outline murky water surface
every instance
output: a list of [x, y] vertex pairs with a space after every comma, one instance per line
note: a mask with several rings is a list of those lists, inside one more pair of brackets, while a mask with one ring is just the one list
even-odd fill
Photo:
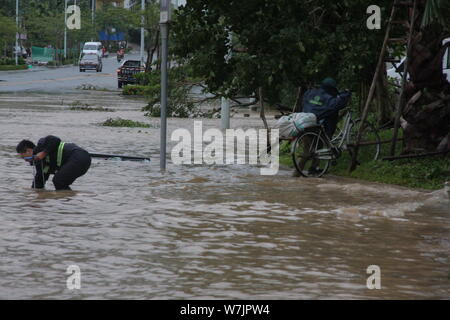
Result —
[[[450, 210], [448, 197], [443, 190], [432, 193], [328, 177], [321, 179], [301, 179], [291, 177], [291, 171], [282, 169], [275, 177], [261, 176], [259, 168], [247, 165], [219, 166], [176, 166], [169, 162], [167, 173], [159, 172], [159, 119], [147, 120], [139, 110], [145, 104], [141, 101], [122, 98], [115, 93], [85, 92], [77, 95], [0, 94], [0, 167], [2, 179], [0, 186], [0, 298], [5, 299], [346, 299], [386, 298], [409, 299], [426, 298], [449, 299]], [[151, 163], [116, 161], [95, 159], [88, 174], [76, 181], [71, 192], [37, 191], [30, 189], [33, 169], [15, 156], [14, 147], [23, 138], [37, 139], [50, 133], [95, 152], [150, 156]], [[155, 124], [151, 129], [101, 127], [98, 123], [117, 116]], [[81, 270], [81, 290], [68, 291], [66, 270], [69, 265], [78, 265]], [[115, 113], [71, 111], [68, 104], [76, 101], [116, 109]], [[377, 264], [381, 270], [381, 290], [367, 290], [367, 268]], [[261, 127], [261, 121], [255, 115], [231, 119], [233, 128]], [[169, 132], [181, 127], [193, 131], [193, 119], [169, 119]], [[220, 120], [204, 120], [204, 128], [220, 126]], [[46, 190], [54, 190], [51, 181]]]

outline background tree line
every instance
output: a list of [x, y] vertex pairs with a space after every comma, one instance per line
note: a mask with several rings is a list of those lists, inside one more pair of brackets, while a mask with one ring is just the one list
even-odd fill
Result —
[[[158, 24], [155, 14], [159, 8], [157, 0], [147, 0], [145, 13], [141, 13], [139, 1], [139, 7], [133, 10], [116, 7], [109, 3], [105, 3], [100, 9], [95, 11], [95, 17], [92, 21], [92, 0], [79, 0], [75, 2], [81, 8], [81, 30], [67, 30], [67, 47], [78, 50], [85, 41], [98, 41], [98, 31], [106, 31], [110, 33], [121, 32], [125, 33], [125, 40], [139, 43], [140, 39], [141, 16], [144, 15], [144, 27], [146, 31], [146, 49], [154, 48], [155, 34]], [[64, 0], [19, 0], [19, 32], [27, 35], [27, 40], [21, 41], [24, 47], [38, 46], [43, 47], [49, 46], [61, 50], [64, 46]], [[0, 45], [3, 49], [2, 55], [12, 56], [16, 30], [15, 21], [16, 12], [15, 0], [0, 0]], [[74, 0], [69, 0], [68, 5], [74, 4]], [[117, 45], [111, 41], [112, 49]]]

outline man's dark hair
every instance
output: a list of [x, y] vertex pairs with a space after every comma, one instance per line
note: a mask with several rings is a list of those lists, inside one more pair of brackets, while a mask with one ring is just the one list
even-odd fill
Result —
[[33, 149], [35, 148], [35, 144], [31, 141], [23, 139], [17, 146], [16, 149], [17, 153], [24, 153], [29, 148]]
[[333, 78], [329, 77], [325, 78], [322, 82], [322, 86], [326, 87], [337, 88], [337, 84], [335, 80]]

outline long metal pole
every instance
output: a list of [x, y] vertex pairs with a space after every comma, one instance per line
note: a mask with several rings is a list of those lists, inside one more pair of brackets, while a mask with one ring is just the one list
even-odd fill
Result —
[[[221, 128], [224, 129], [230, 129], [230, 101], [228, 98], [222, 97], [221, 102]], [[227, 54], [225, 57], [226, 62], [229, 63], [227, 62], [231, 59], [232, 51], [231, 49], [232, 45], [232, 33], [230, 32], [228, 36], [228, 38], [230, 45], [230, 49], [229, 49]]]
[[92, 31], [95, 31], [94, 20], [95, 3], [95, 0], [90, 0], [92, 1], [91, 6], [91, 17]]
[[142, 12], [141, 21], [141, 30], [140, 49], [140, 59], [142, 65], [144, 62], [144, 25], [145, 19], [144, 15], [145, 5], [145, 0], [141, 0], [141, 8]]
[[163, 172], [166, 168], [166, 143], [167, 121], [167, 111], [168, 83], [167, 69], [168, 51], [168, 23], [160, 23], [161, 35], [161, 126], [160, 153], [160, 167]]
[[18, 46], [19, 28], [19, 0], [16, 0], [16, 33], [15, 50], [15, 64], [18, 65]]
[[228, 98], [222, 97], [221, 100], [221, 128], [224, 129], [230, 129], [230, 102]]
[[66, 60], [67, 56], [67, 1], [69, 0], [65, 0], [64, 22], [64, 57]]
[[[96, 0], [92, 0], [92, 14], [91, 21], [93, 30], [92, 28], [92, 30], [95, 35], [95, 14]], [[94, 40], [93, 38], [92, 41]]]

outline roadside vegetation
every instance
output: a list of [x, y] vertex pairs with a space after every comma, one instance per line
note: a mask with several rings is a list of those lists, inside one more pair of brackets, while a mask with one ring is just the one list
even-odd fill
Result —
[[73, 111], [86, 111], [105, 112], [115, 112], [115, 110], [109, 108], [103, 107], [97, 107], [89, 106], [88, 104], [82, 105], [74, 105], [72, 104], [69, 109]]
[[92, 84], [84, 83], [86, 84], [82, 84], [76, 87], [76, 89], [80, 90], [84, 90], [101, 91], [112, 91], [112, 90], [105, 88], [100, 87]]
[[28, 69], [28, 66], [26, 65], [0, 65], [0, 71], [8, 71], [19, 70], [23, 70]]
[[5, 58], [0, 58], [0, 71], [20, 70], [23, 70], [28, 68], [25, 61], [22, 57], [19, 57], [18, 61], [18, 65], [15, 64], [15, 58], [11, 58], [3, 57]]
[[101, 124], [102, 126], [119, 127], [138, 128], [136, 127], [143, 128], [152, 128], [152, 125], [147, 123], [121, 118], [119, 117], [115, 118], [109, 118]]
[[[369, 31], [365, 26], [368, 16], [361, 16], [373, 2], [355, 0], [323, 3], [319, 0], [305, 2], [265, 1], [263, 7], [260, 0], [249, 0], [229, 7], [220, 2], [204, 0], [191, 0], [177, 12], [172, 29], [172, 52], [178, 66], [185, 66], [190, 78], [198, 79], [207, 93], [215, 94], [237, 101], [237, 97], [254, 98], [253, 103], [261, 106], [276, 108], [284, 112], [302, 112], [302, 96], [305, 91], [320, 84], [321, 80], [329, 76], [336, 78], [339, 89], [350, 88], [353, 94], [350, 108], [354, 111], [354, 118], [360, 118], [368, 96], [386, 30], [386, 18], [382, 20], [382, 29]], [[402, 115], [402, 127], [399, 134], [405, 140], [397, 145], [396, 154], [420, 154], [449, 149], [450, 97], [450, 86], [442, 73], [442, 56], [447, 48], [440, 42], [450, 33], [450, 26], [444, 17], [450, 8], [450, 2], [437, 0], [420, 1], [417, 8], [418, 17], [413, 27], [411, 53], [410, 77], [404, 97], [407, 104]], [[361, 163], [354, 172], [349, 173], [349, 156], [344, 154], [330, 173], [377, 181], [431, 189], [442, 188], [449, 171], [448, 156], [389, 161], [367, 161], [362, 147], [358, 156]], [[382, 140], [391, 139], [398, 98], [400, 92], [398, 84], [388, 80], [385, 68], [376, 81], [374, 100], [370, 104], [368, 119], [375, 127], [386, 129], [380, 133]], [[389, 56], [400, 58], [405, 55], [405, 45], [389, 43]], [[388, 17], [394, 2], [386, 0], [378, 3], [382, 17]], [[406, 37], [404, 26], [397, 25], [392, 27], [390, 38]], [[389, 156], [390, 143], [383, 145], [381, 157]], [[403, 10], [398, 20], [409, 20], [409, 11]], [[284, 163], [290, 164], [290, 155], [284, 154], [282, 158]], [[423, 60], [425, 51], [428, 58]]]
[[[336, 166], [330, 166], [328, 174], [347, 177], [376, 182], [398, 185], [413, 188], [432, 190], [443, 189], [446, 181], [450, 181], [450, 156], [437, 156], [425, 158], [409, 159], [403, 159], [391, 161], [383, 161], [381, 158], [387, 156], [389, 153], [390, 144], [381, 144], [380, 160], [373, 161], [361, 161], [356, 170], [349, 172], [349, 168], [351, 163], [351, 158], [349, 153], [345, 151], [337, 161]], [[280, 163], [295, 170], [292, 160], [289, 143], [286, 141], [280, 145]], [[379, 133], [383, 139], [392, 136], [392, 130], [385, 130]], [[360, 148], [360, 159], [367, 159], [364, 147]]]

